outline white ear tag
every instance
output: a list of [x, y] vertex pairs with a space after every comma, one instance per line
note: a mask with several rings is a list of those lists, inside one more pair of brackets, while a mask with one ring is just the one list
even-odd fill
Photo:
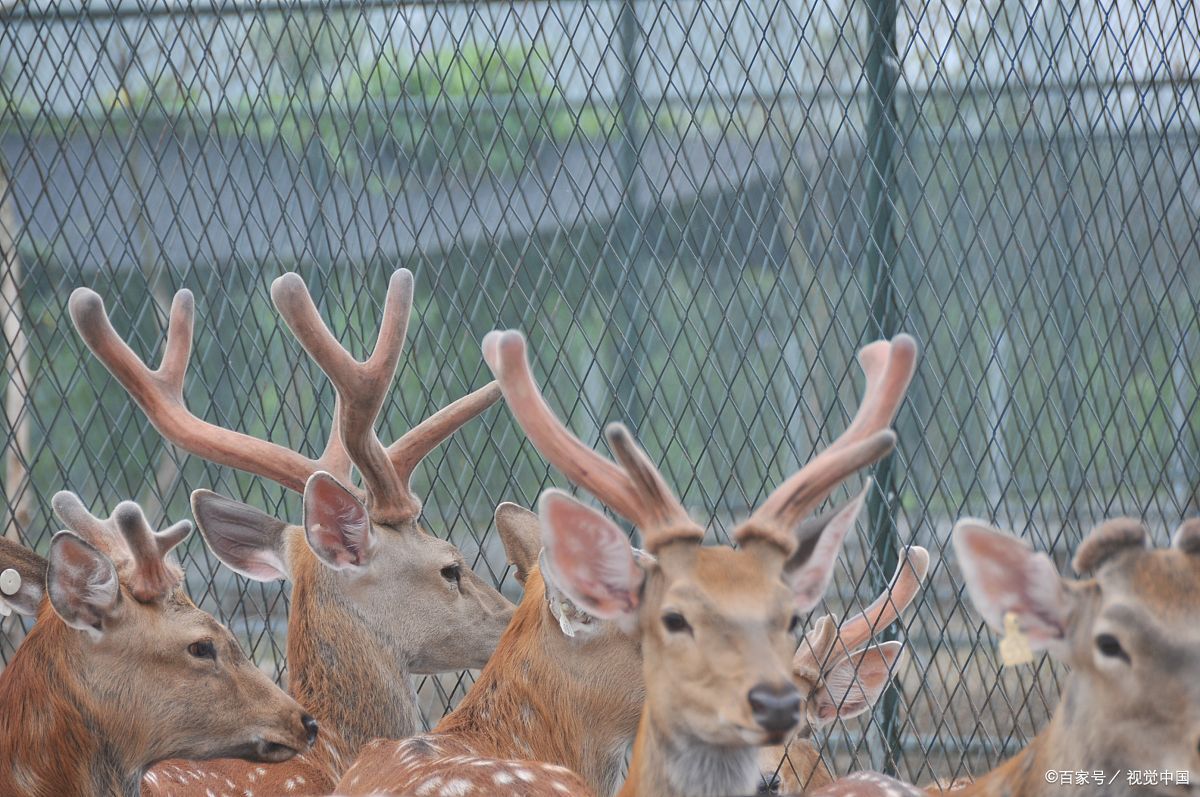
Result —
[[551, 613], [555, 616], [559, 623], [561, 631], [568, 637], [574, 638], [576, 634], [576, 629], [575, 625], [570, 618], [561, 600], [556, 595], [549, 598], [549, 605]]
[[999, 649], [1001, 660], [1004, 666], [1012, 667], [1032, 663], [1034, 656], [1028, 639], [1020, 628], [1019, 619], [1016, 613], [1010, 611], [1004, 615], [1004, 634], [999, 644]]
[[545, 559], [544, 549], [539, 558], [539, 566], [542, 573], [546, 590], [548, 606], [552, 614], [558, 622], [561, 630], [568, 638], [574, 638], [579, 630], [583, 629], [590, 624], [589, 617], [574, 604], [571, 600], [561, 593], [551, 576], [552, 570], [548, 568]]
[[19, 572], [12, 568], [8, 568], [0, 572], [0, 593], [9, 596], [16, 594], [19, 590], [22, 584], [22, 580]]

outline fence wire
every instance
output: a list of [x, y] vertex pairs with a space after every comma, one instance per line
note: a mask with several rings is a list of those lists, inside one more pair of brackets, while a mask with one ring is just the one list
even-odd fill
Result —
[[[896, 632], [909, 646], [895, 689], [869, 717], [836, 725], [821, 741], [834, 770], [876, 766], [919, 782], [986, 770], [1031, 738], [1057, 700], [1060, 672], [1048, 662], [1003, 674], [946, 547], [950, 525], [963, 513], [993, 518], [1064, 562], [1093, 521], [1121, 512], [1148, 518], [1159, 541], [1197, 503], [1198, 394], [1198, 12], [1193, 4], [1115, 0], [1081, 4], [990, 0], [741, 2], [301, 2], [182, 4], [129, 0], [0, 2], [0, 307], [4, 358], [5, 529], [43, 551], [54, 529], [49, 497], [69, 486], [99, 510], [135, 497], [156, 517], [187, 517], [189, 491], [207, 486], [295, 520], [298, 497], [167, 447], [74, 334], [64, 308], [73, 286], [97, 288], [139, 355], [157, 357], [172, 291], [185, 286], [197, 293], [198, 321], [186, 399], [202, 418], [315, 453], [328, 430], [333, 394], [274, 315], [267, 286], [283, 270], [301, 271], [334, 329], [360, 356], [371, 345], [387, 275], [402, 264], [417, 275], [416, 320], [381, 426], [392, 436], [488, 379], [478, 341], [496, 326], [525, 329], [547, 398], [582, 438], [597, 445], [605, 422], [629, 423], [696, 518], [709, 521], [716, 538], [845, 425], [857, 399], [853, 351], [868, 339], [905, 329], [924, 345], [915, 385], [898, 421], [900, 448], [874, 496], [872, 517], [849, 547], [825, 609], [842, 616], [867, 604], [890, 572], [897, 544], [922, 543], [934, 553], [929, 584]], [[544, 486], [565, 483], [543, 463], [501, 407], [468, 426], [418, 470], [428, 529], [461, 545], [475, 569], [517, 598], [490, 517], [502, 499], [531, 505]], [[258, 662], [283, 681], [287, 588], [234, 577], [194, 537], [183, 554], [193, 597], [233, 627]], [[466, 673], [421, 683], [427, 723], [449, 710], [471, 682]], [[10, 623], [0, 644], [6, 659], [22, 633]]]

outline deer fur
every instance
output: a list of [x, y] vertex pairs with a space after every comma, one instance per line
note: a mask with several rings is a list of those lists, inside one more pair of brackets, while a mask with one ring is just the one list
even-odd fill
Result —
[[953, 539], [971, 599], [989, 626], [1000, 632], [1006, 613], [1014, 613], [1031, 646], [1071, 666], [1062, 695], [1048, 726], [1017, 755], [953, 794], [972, 797], [1048, 797], [1089, 792], [1093, 787], [1047, 783], [1046, 771], [1102, 771], [1117, 779], [1102, 790], [1113, 797], [1148, 797], [1165, 793], [1159, 786], [1128, 784], [1128, 770], [1186, 772], [1193, 784], [1200, 780], [1200, 683], [1195, 676], [1200, 658], [1200, 633], [1194, 620], [1200, 613], [1200, 557], [1195, 554], [1192, 526], [1181, 527], [1171, 548], [1151, 549], [1147, 532], [1137, 520], [1110, 520], [1097, 527], [1080, 547], [1075, 561], [1083, 579], [1062, 579], [1048, 556], [980, 521], [966, 519], [955, 527]]
[[[409, 484], [412, 471], [431, 450], [501, 397], [496, 384], [488, 385], [448, 405], [385, 448], [374, 429], [402, 352], [413, 296], [412, 274], [401, 268], [389, 280], [380, 332], [372, 354], [361, 363], [342, 347], [322, 321], [303, 281], [296, 274], [285, 274], [272, 285], [272, 299], [305, 350], [332, 380], [337, 396], [335, 416], [324, 452], [315, 460], [278, 445], [208, 423], [190, 413], [183, 401], [183, 386], [191, 345], [194, 303], [189, 291], [180, 291], [173, 301], [162, 363], [152, 372], [113, 330], [99, 296], [83, 287], [71, 294], [70, 314], [83, 340], [126, 389], [165, 438], [199, 457], [267, 478], [304, 495], [304, 522], [294, 526], [246, 505], [205, 490], [193, 493], [193, 511], [208, 546], [231, 570], [260, 581], [291, 579], [293, 586], [287, 645], [290, 689], [327, 729], [312, 752], [280, 766], [248, 766], [242, 761], [206, 762], [169, 761], [148, 776], [145, 788], [159, 797], [205, 797], [212, 788], [301, 795], [325, 793], [368, 739], [411, 735], [420, 726], [413, 676], [483, 666], [511, 617], [513, 606], [468, 567], [457, 547], [424, 531], [418, 523], [422, 503]], [[351, 465], [362, 474], [362, 486], [351, 482]]]
[[527, 542], [539, 539], [536, 515], [508, 503], [497, 510], [497, 523], [524, 584], [524, 595], [495, 652], [466, 696], [429, 734], [401, 741], [380, 740], [367, 745], [337, 786], [344, 794], [364, 794], [380, 791], [405, 795], [436, 776], [448, 780], [460, 764], [451, 757], [471, 754], [475, 758], [550, 762], [580, 775], [591, 793], [610, 796], [618, 788], [629, 746], [635, 735], [644, 695], [638, 640], [614, 624], [596, 619], [563, 604], [554, 586], [549, 587], [557, 609], [575, 619], [574, 636], [567, 636], [553, 610], [545, 581]]
[[[85, 797], [89, 795], [137, 797], [144, 772], [159, 760], [182, 755], [203, 758], [235, 755], [258, 761], [282, 761], [309, 747], [317, 729], [298, 703], [279, 689], [245, 657], [230, 632], [188, 600], [176, 576], [154, 582], [138, 579], [147, 570], [126, 542], [96, 533], [107, 521], [58, 533], [52, 542], [48, 563], [9, 540], [0, 540], [0, 568], [13, 567], [22, 573], [22, 590], [5, 601], [22, 613], [36, 612], [37, 621], [0, 677], [0, 794], [16, 797]], [[140, 510], [128, 502], [117, 509], [127, 519], [141, 519]], [[197, 654], [197, 643], [211, 646], [212, 656]], [[169, 560], [161, 572], [179, 572]], [[40, 569], [43, 580], [25, 578]]]

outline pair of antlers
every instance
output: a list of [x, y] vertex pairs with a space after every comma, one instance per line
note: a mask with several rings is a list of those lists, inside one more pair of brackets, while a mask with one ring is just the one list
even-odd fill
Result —
[[121, 502], [106, 520], [94, 516], [74, 493], [62, 491], [53, 496], [52, 505], [55, 513], [67, 528], [108, 556], [136, 600], [147, 603], [163, 598], [182, 581], [182, 570], [169, 556], [170, 552], [190, 534], [192, 526], [188, 520], [182, 520], [162, 531], [156, 531], [151, 527], [139, 505], [131, 501]]
[[368, 514], [376, 523], [397, 524], [417, 519], [422, 503], [410, 487], [411, 474], [419, 462], [445, 439], [501, 398], [495, 381], [444, 407], [385, 448], [373, 427], [392, 383], [404, 342], [413, 300], [413, 275], [405, 268], [391, 274], [380, 328], [372, 355], [360, 363], [338, 342], [322, 319], [303, 280], [293, 272], [275, 279], [270, 292], [280, 314], [303, 348], [333, 383], [336, 396], [335, 415], [325, 450], [314, 460], [291, 449], [206, 422], [190, 412], [183, 397], [184, 380], [191, 352], [195, 304], [190, 290], [179, 290], [172, 303], [165, 346], [159, 368], [151, 370], [113, 329], [100, 296], [87, 288], [75, 289], [68, 305], [74, 325], [88, 347], [131, 395], [164, 439], [203, 459], [269, 479], [293, 491], [302, 492], [310, 475], [326, 470], [350, 489], [351, 464], [361, 473]]
[[[638, 527], [642, 534], [644, 547], [652, 553], [675, 541], [701, 541], [705, 531], [691, 519], [650, 459], [621, 424], [609, 424], [604, 433], [618, 462], [613, 462], [580, 441], [559, 420], [544, 399], [530, 372], [524, 336], [515, 331], [494, 331], [483, 338], [483, 356], [497, 380], [513, 415], [538, 451], [567, 477]], [[861, 405], [847, 429], [828, 447], [772, 492], [759, 508], [733, 531], [735, 540], [743, 544], [760, 538], [790, 554], [796, 549], [795, 525], [815, 508], [846, 478], [889, 453], [895, 445], [895, 434], [889, 429], [914, 373], [917, 349], [914, 339], [901, 334], [891, 341], [878, 341], [863, 348], [858, 357], [867, 381]]]

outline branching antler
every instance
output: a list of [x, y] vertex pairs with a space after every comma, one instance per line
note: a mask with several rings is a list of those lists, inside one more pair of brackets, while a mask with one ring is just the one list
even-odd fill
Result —
[[886, 590], [867, 609], [849, 618], [838, 628], [831, 615], [822, 617], [805, 636], [793, 660], [793, 673], [796, 679], [808, 682], [814, 686], [831, 663], [856, 650], [881, 630], [892, 624], [916, 597], [927, 574], [930, 560], [928, 551], [920, 546], [911, 546], [902, 551], [896, 571]]
[[147, 418], [166, 440], [203, 459], [270, 479], [291, 490], [302, 493], [307, 478], [319, 470], [327, 471], [346, 482], [349, 477], [349, 463], [336, 428], [331, 429], [327, 447], [319, 460], [310, 459], [288, 448], [209, 423], [191, 413], [183, 398], [184, 380], [191, 352], [194, 316], [194, 300], [191, 292], [185, 289], [177, 292], [172, 303], [162, 360], [157, 370], [151, 370], [112, 328], [101, 297], [92, 290], [80, 287], [73, 292], [69, 301], [69, 311], [75, 327], [87, 346], [121, 384], [142, 409]]
[[392, 466], [385, 448], [375, 433], [374, 424], [392, 382], [404, 342], [412, 304], [413, 288], [412, 274], [405, 269], [393, 274], [388, 286], [381, 325], [373, 352], [365, 362], [358, 362], [338, 342], [324, 323], [303, 280], [296, 273], [288, 273], [275, 280], [271, 289], [272, 298], [283, 319], [307, 353], [322, 369], [333, 385], [338, 397], [337, 416], [346, 450], [361, 472], [366, 489], [369, 513], [379, 522], [395, 522], [416, 517], [420, 511], [420, 502]]
[[502, 392], [494, 382], [446, 406], [385, 449], [374, 432], [374, 424], [389, 391], [403, 345], [412, 302], [412, 274], [403, 268], [391, 276], [376, 350], [364, 364], [353, 359], [325, 326], [301, 277], [291, 273], [277, 279], [271, 293], [283, 317], [303, 346], [331, 379], [337, 396], [334, 419], [325, 450], [318, 459], [311, 459], [285, 447], [208, 423], [189, 412], [183, 399], [183, 388], [193, 335], [194, 301], [190, 291], [180, 290], [173, 301], [162, 363], [152, 371], [113, 330], [100, 296], [85, 287], [74, 290], [69, 305], [73, 322], [88, 347], [127, 390], [163, 437], [181, 448], [204, 459], [267, 478], [300, 493], [311, 474], [326, 470], [349, 488], [351, 463], [362, 473], [372, 519], [385, 524], [416, 519], [422, 504], [409, 488], [410, 475], [421, 460], [467, 422], [498, 401]]
[[650, 459], [637, 445], [629, 431], [622, 424], [610, 424], [604, 432], [618, 462], [608, 460], [583, 443], [564, 426], [547, 404], [533, 380], [526, 355], [526, 342], [520, 331], [492, 331], [482, 341], [484, 357], [500, 385], [511, 412], [538, 451], [567, 477], [638, 527], [646, 549], [654, 553], [672, 541], [701, 541], [704, 530], [690, 519], [682, 504], [667, 485]]
[[917, 351], [915, 340], [908, 335], [900, 335], [891, 341], [876, 341], [859, 351], [859, 361], [866, 377], [865, 392], [858, 411], [847, 429], [829, 446], [772, 492], [757, 510], [734, 530], [734, 539], [741, 544], [757, 538], [774, 544], [790, 554], [796, 545], [793, 528], [823, 501], [837, 485], [854, 473], [887, 455], [895, 447], [895, 433], [888, 429], [898, 410], [914, 373]]
[[113, 561], [123, 582], [138, 601], [148, 603], [162, 598], [182, 582], [183, 573], [168, 554], [190, 534], [193, 525], [187, 520], [180, 521], [161, 532], [154, 531], [146, 519], [140, 506], [130, 500], [119, 504], [108, 519], [101, 519], [91, 514], [76, 495], [62, 490], [53, 497], [52, 504], [56, 514], [68, 528], [107, 554]]

